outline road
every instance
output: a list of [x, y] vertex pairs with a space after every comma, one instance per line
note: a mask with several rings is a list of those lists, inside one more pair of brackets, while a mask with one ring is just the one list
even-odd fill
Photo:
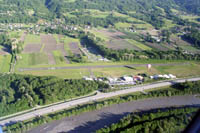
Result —
[[0, 121], [0, 125], [5, 126], [3, 125], [14, 123], [14, 122], [26, 120], [37, 116], [55, 112], [60, 110], [69, 108], [69, 107], [78, 105], [101, 99], [107, 98], [111, 97], [125, 94], [129, 93], [133, 93], [134, 92], [147, 90], [149, 89], [162, 87], [172, 85], [178, 83], [189, 81], [196, 81], [200, 80], [200, 77], [196, 78], [184, 79], [180, 79], [172, 81], [165, 81], [157, 83], [150, 84], [141, 86], [137, 86], [129, 89], [121, 90], [115, 92], [103, 93], [99, 93], [96, 95], [89, 97], [79, 99], [63, 103], [55, 105], [50, 106], [45, 108], [40, 109], [30, 112], [17, 116], [12, 117], [4, 120]]
[[[44, 70], [48, 70], [63, 69], [86, 69], [90, 68], [88, 69], [103, 68], [112, 68], [127, 67], [138, 67], [147, 66], [147, 64], [131, 64], [127, 65], [104, 65], [88, 66], [74, 66], [58, 67], [48, 67], [32, 68], [19, 68], [18, 70], [22, 72], [23, 71], [31, 71]], [[179, 65], [177, 66], [189, 64], [190, 63], [170, 63], [168, 64], [152, 64], [152, 66], [174, 66]]]
[[61, 120], [51, 122], [35, 128], [29, 131], [28, 133], [81, 133], [92, 133], [101, 128], [102, 128], [107, 125], [110, 125], [117, 122], [126, 115], [132, 112], [139, 111], [139, 110], [143, 111], [160, 108], [172, 107], [177, 106], [186, 106], [190, 105], [199, 107], [200, 109], [200, 98], [197, 98], [191, 95], [186, 95], [188, 96], [176, 96], [170, 97], [156, 98], [152, 98], [143, 100], [133, 101], [125, 103], [117, 104], [97, 110], [83, 113], [79, 115], [75, 116], [67, 117]]

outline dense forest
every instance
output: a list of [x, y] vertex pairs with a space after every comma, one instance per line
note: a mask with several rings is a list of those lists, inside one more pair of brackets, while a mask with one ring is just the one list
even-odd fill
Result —
[[144, 112], [134, 113], [130, 114], [122, 119], [117, 123], [113, 123], [111, 126], [103, 128], [97, 131], [96, 133], [116, 133], [114, 132], [121, 133], [137, 133], [135, 132], [142, 133], [146, 133], [150, 132], [163, 133], [176, 132], [180, 132], [184, 130], [184, 128], [188, 125], [192, 118], [199, 108], [191, 107], [183, 107], [181, 108], [175, 108], [161, 109], [157, 109]]
[[41, 105], [53, 103], [63, 100], [71, 99], [72, 98], [85, 95], [90, 93], [98, 89], [106, 88], [110, 87], [107, 84], [100, 82], [80, 80], [65, 80], [54, 77], [40, 77], [27, 75], [9, 74], [3, 75], [5, 74], [0, 74], [0, 116], [1, 116], [17, 112], [34, 107], [37, 105]]

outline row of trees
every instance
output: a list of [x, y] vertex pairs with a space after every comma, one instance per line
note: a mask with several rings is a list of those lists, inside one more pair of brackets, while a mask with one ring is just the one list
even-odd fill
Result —
[[[200, 85], [200, 81], [195, 81], [197, 82], [190, 82], [182, 83], [172, 86], [174, 87], [158, 90], [159, 91], [154, 90], [147, 93], [149, 94], [142, 94], [136, 93], [116, 97], [104, 100], [105, 101], [98, 101], [91, 103], [83, 105], [78, 106], [74, 108], [68, 110], [64, 110], [56, 113], [43, 116], [32, 119], [25, 122], [19, 122], [17, 123], [6, 127], [5, 131], [9, 131], [15, 133], [25, 132], [30, 129], [42, 124], [55, 120], [59, 120], [65, 117], [69, 117], [70, 116], [79, 114], [83, 112], [86, 112], [98, 109], [109, 106], [113, 104], [117, 104], [135, 100], [143, 99], [147, 98], [171, 96], [179, 95], [194, 94], [200, 94], [200, 90], [199, 85]], [[197, 89], [192, 89], [195, 88]]]
[[143, 112], [135, 113], [130, 114], [121, 119], [119, 123], [114, 123], [108, 127], [103, 128], [95, 132], [100, 133], [105, 133], [122, 132], [131, 133], [136, 132], [134, 133], [140, 132], [145, 133], [152, 132], [161, 133], [176, 132], [180, 132], [188, 125], [191, 120], [191, 117], [197, 112], [198, 108], [192, 107], [183, 107], [179, 108], [173, 108], [161, 109], [151, 110], [147, 112]]
[[10, 74], [2, 75], [1, 73], [0, 78], [0, 116], [8, 115], [9, 114], [14, 113], [27, 109], [34, 107], [37, 105], [43, 105], [52, 103], [73, 98], [76, 97], [85, 95], [90, 93], [94, 91], [95, 90], [104, 88], [108, 88], [110, 87], [106, 84], [101, 82], [92, 81], [78, 80], [65, 80], [54, 77], [41, 77], [26, 75]]
[[8, 35], [4, 34], [0, 34], [0, 45], [1, 45], [5, 48], [2, 50], [4, 50], [12, 54], [17, 54], [22, 52], [23, 48], [23, 42], [18, 42], [16, 43], [10, 39]]

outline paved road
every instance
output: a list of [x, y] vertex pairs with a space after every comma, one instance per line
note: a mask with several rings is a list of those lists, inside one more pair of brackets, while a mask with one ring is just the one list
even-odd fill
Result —
[[[97, 100], [111, 97], [124, 94], [140, 91], [146, 90], [154, 88], [162, 87], [171, 85], [182, 82], [185, 82], [186, 80], [187, 79], [179, 79], [178, 80], [170, 81], [166, 81], [158, 83], [150, 84], [142, 86], [137, 86], [129, 89], [116, 91], [117, 92], [102, 93], [98, 93], [98, 94], [93, 96], [80, 99], [79, 99], [72, 101], [59, 104], [44, 108], [36, 110], [32, 112], [27, 113], [4, 120], [0, 121], [0, 125], [4, 125], [15, 122], [20, 121], [26, 120], [34, 117], [40, 115], [42, 115], [64, 109], [81, 104], [88, 103], [88, 102]], [[200, 76], [199, 78], [194, 78], [188, 79], [187, 80], [188, 81], [196, 81], [200, 80]]]
[[186, 106], [190, 105], [194, 106], [194, 105], [200, 108], [200, 99], [190, 95], [186, 96], [177, 96], [161, 98], [155, 98], [136, 101], [133, 101], [125, 103], [113, 105], [109, 107], [104, 108], [100, 110], [97, 110], [80, 114], [80, 115], [69, 117], [67, 117], [61, 120], [51, 122], [36, 128], [29, 131], [29, 133], [91, 133], [96, 131], [96, 130], [101, 128], [107, 125], [118, 122], [121, 118], [130, 113], [135, 111], [142, 110], [148, 110], [152, 109], [169, 107], [180, 106]]
[[[89, 69], [102, 68], [111, 68], [126, 67], [134, 67], [147, 66], [147, 64], [131, 64], [129, 65], [105, 65], [89, 66], [74, 66], [58, 67], [49, 67], [33, 68], [20, 68], [17, 70], [22, 71], [29, 71], [44, 70], [48, 70], [63, 69], [86, 69], [91, 68]], [[152, 66], [174, 66], [179, 65], [177, 66], [189, 64], [190, 63], [171, 63], [169, 64], [152, 64]]]

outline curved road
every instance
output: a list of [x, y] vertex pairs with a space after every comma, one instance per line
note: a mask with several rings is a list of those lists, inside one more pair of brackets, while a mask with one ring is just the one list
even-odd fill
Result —
[[87, 103], [91, 101], [107, 98], [115, 96], [129, 93], [146, 90], [154, 88], [162, 87], [171, 85], [182, 82], [189, 81], [196, 81], [200, 80], [200, 77], [196, 78], [184, 79], [180, 79], [172, 81], [165, 81], [157, 83], [150, 84], [141, 86], [137, 86], [129, 89], [121, 90], [115, 92], [103, 93], [99, 93], [96, 95], [89, 97], [79, 99], [63, 103], [47, 107], [43, 108], [30, 112], [16, 116], [0, 121], [0, 125], [5, 126], [3, 125], [14, 123], [20, 121], [26, 120], [37, 116], [55, 112], [56, 111], [57, 111], [81, 104]]
[[148, 110], [152, 109], [169, 107], [194, 105], [199, 107], [200, 109], [200, 98], [195, 98], [197, 97], [190, 95], [186, 95], [188, 96], [175, 96], [171, 97], [155, 98], [136, 101], [133, 101], [125, 103], [113, 105], [109, 107], [104, 108], [100, 110], [93, 111], [80, 114], [80, 115], [69, 117], [67, 117], [61, 120], [55, 121], [52, 122], [41, 126], [31, 130], [27, 133], [40, 133], [38, 132], [45, 133], [90, 133], [94, 132], [99, 129], [102, 128], [107, 125], [118, 122], [121, 118], [130, 113], [133, 112], [141, 110]]

